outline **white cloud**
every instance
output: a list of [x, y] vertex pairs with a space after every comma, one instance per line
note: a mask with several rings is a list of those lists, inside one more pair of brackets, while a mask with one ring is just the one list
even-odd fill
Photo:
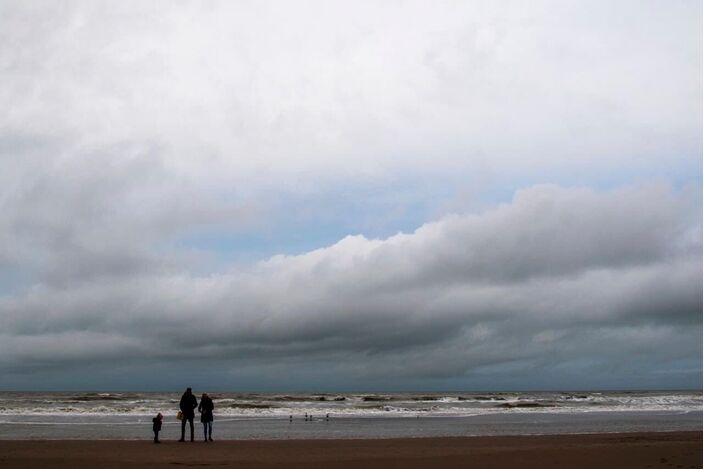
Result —
[[2, 79], [0, 128], [5, 136], [17, 133], [66, 139], [72, 157], [79, 148], [100, 154], [103, 147], [128, 141], [163, 146], [168, 167], [211, 183], [244, 182], [257, 177], [285, 179], [292, 173], [316, 171], [337, 175], [382, 174], [395, 171], [401, 159], [406, 170], [444, 168], [538, 168], [561, 164], [597, 164], [612, 168], [655, 165], [664, 157], [681, 162], [699, 147], [701, 127], [701, 25], [695, 7], [655, 3], [571, 3], [475, 2], [431, 7], [421, 1], [398, 4], [309, 2], [295, 5], [279, 2], [189, 4], [72, 2], [57, 4], [5, 4], [3, 17]]

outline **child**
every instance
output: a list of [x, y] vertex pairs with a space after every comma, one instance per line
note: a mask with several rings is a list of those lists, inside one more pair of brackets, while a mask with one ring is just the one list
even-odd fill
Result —
[[163, 417], [161, 413], [158, 413], [156, 417], [153, 420], [154, 442], [155, 443], [160, 443], [159, 438], [159, 431], [161, 430]]

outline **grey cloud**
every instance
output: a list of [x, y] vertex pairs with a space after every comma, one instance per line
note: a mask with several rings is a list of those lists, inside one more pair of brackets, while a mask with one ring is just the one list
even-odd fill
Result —
[[164, 151], [156, 145], [123, 143], [95, 149], [80, 149], [75, 143], [53, 140], [45, 141], [35, 136], [16, 137], [0, 134], [0, 182], [4, 184], [0, 192], [0, 206], [3, 216], [0, 220], [0, 269], [23, 272], [37, 282], [64, 286], [99, 277], [125, 277], [152, 272], [165, 273], [180, 269], [184, 263], [198, 260], [186, 252], [174, 252], [168, 245], [178, 236], [217, 226], [223, 232], [232, 232], [256, 220], [256, 208], [235, 197], [227, 198], [202, 190], [190, 181], [183, 181], [163, 164]]
[[[622, 192], [618, 197], [599, 195], [585, 189], [581, 193], [548, 186], [517, 193], [511, 206], [502, 207], [483, 216], [449, 217], [441, 223], [425, 225], [413, 235], [399, 235], [371, 251], [367, 262], [378, 265], [381, 273], [389, 272], [389, 281], [394, 282], [411, 275], [422, 283], [466, 278], [475, 281], [499, 282], [517, 280], [538, 275], [563, 276], [587, 268], [628, 266], [654, 262], [670, 256], [693, 222], [690, 213], [685, 213], [690, 207], [657, 186]], [[697, 245], [681, 247], [695, 254]], [[472, 243], [466, 243], [466, 233], [471, 233]], [[321, 261], [316, 267], [324, 271], [326, 267]], [[611, 227], [618, 224], [620, 228], [615, 232]]]
[[[426, 225], [410, 234], [401, 234], [381, 241], [349, 236], [335, 245], [297, 256], [278, 256], [245, 269], [204, 277], [147, 274], [125, 280], [88, 282], [65, 289], [37, 286], [25, 293], [1, 300], [4, 364], [80, 360], [81, 338], [85, 333], [85, 362], [96, 358], [130, 362], [140, 356], [159, 357], [166, 362], [182, 358], [230, 360], [230, 366], [254, 362], [265, 368], [295, 358], [312, 363], [334, 357], [338, 365], [363, 376], [391, 375], [400, 377], [467, 378], [487, 367], [527, 362], [537, 370], [586, 361], [597, 368], [608, 363], [616, 370], [634, 361], [645, 376], [658, 364], [698, 357], [702, 304], [701, 243], [688, 236], [702, 225], [698, 215], [691, 211], [691, 194], [653, 186], [598, 193], [589, 190], [538, 186], [519, 192], [511, 203], [476, 215], [454, 215]], [[112, 338], [103, 344], [89, 338], [102, 335]], [[523, 251], [528, 242], [531, 256], [514, 255]], [[71, 334], [74, 342], [67, 350], [63, 343]]]

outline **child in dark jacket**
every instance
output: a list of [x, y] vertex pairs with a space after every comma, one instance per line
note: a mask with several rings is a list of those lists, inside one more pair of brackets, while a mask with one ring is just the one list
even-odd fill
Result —
[[159, 438], [159, 433], [161, 429], [162, 425], [162, 421], [163, 417], [161, 413], [156, 414], [158, 415], [153, 419], [154, 442], [155, 443], [160, 443]]

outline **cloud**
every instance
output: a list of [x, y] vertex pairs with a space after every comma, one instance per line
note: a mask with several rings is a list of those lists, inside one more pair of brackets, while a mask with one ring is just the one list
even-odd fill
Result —
[[[0, 175], [0, 182], [4, 183], [3, 196], [0, 201], [4, 216], [0, 220], [0, 270], [20, 272], [28, 276], [31, 282], [66, 285], [97, 277], [126, 277], [147, 272], [166, 272], [178, 267], [185, 261], [195, 262], [195, 257], [182, 248], [179, 253], [167, 247], [178, 235], [216, 227], [221, 233], [231, 233], [252, 224], [257, 217], [257, 208], [252, 204], [203, 191], [191, 181], [181, 179], [163, 165], [161, 149], [152, 145], [119, 145], [101, 149], [98, 157], [87, 151], [67, 157], [46, 155], [66, 148], [59, 142], [31, 143], [32, 137], [26, 137], [21, 143], [9, 142], [5, 148], [0, 148], [0, 164], [8, 166], [8, 172]], [[17, 157], [18, 164], [10, 164]]]
[[403, 3], [267, 2], [150, 3], [149, 2], [0, 3], [0, 289], [0, 368], [14, 373], [64, 371], [81, 383], [97, 362], [125, 368], [126, 375], [152, 379], [152, 368], [177, 370], [180, 362], [201, 369], [204, 363], [253, 383], [297, 369], [296, 379], [354, 384], [392, 376], [407, 383], [528, 382], [535, 376], [553, 383], [576, 369], [610, 384], [633, 363], [632, 374], [651, 387], [671, 369], [696, 370], [679, 375], [680, 384], [697, 383], [701, 376], [701, 199], [691, 191], [701, 191], [701, 4], [537, 2]]
[[583, 167], [601, 166], [613, 170], [637, 167], [660, 167], [665, 154], [671, 164], [683, 164], [699, 150], [701, 135], [701, 7], [693, 4], [613, 3], [475, 2], [431, 8], [421, 1], [400, 4], [307, 2], [301, 5], [270, 2], [174, 5], [170, 2], [5, 4], [0, 22], [3, 81], [0, 98], [6, 111], [0, 118], [0, 128], [5, 135], [30, 134], [64, 139], [70, 149], [98, 149], [125, 142], [151, 143], [167, 149], [169, 169], [214, 183], [276, 180], [282, 184], [294, 174], [383, 175], [397, 171], [400, 157], [406, 170], [434, 170], [438, 168], [531, 171], [567, 164]]
[[675, 192], [663, 186], [638, 187], [605, 193], [546, 185], [520, 190], [511, 202], [477, 214], [453, 215], [422, 226], [414, 232], [377, 240], [352, 235], [333, 245], [296, 256], [276, 256], [251, 266], [205, 277], [151, 273], [115, 280], [89, 280], [66, 289], [44, 284], [0, 301], [2, 324], [2, 366], [75, 366], [97, 360], [123, 364], [138, 363], [146, 358], [167, 364], [187, 360], [222, 363], [221, 367], [259, 366], [262, 370], [288, 363], [294, 370], [309, 371], [312, 363], [325, 362], [334, 380], [351, 375], [364, 378], [388, 376], [404, 379], [465, 379], [497, 366], [496, 378], [506, 379], [499, 367], [524, 362], [539, 375], [544, 370], [586, 362], [598, 377], [633, 366], [641, 376], [651, 376], [655, 369], [678, 361], [694, 360], [701, 354], [701, 219], [691, 192]]

